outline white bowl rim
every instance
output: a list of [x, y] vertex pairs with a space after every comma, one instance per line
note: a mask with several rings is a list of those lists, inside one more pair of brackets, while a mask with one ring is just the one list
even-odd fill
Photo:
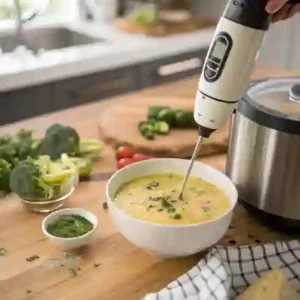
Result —
[[[48, 237], [54, 238], [58, 240], [68, 241], [72, 241], [76, 240], [81, 239], [93, 233], [96, 229], [98, 225], [98, 219], [96, 215], [90, 211], [86, 209], [74, 207], [72, 208], [65, 208], [57, 210], [51, 213], [46, 217], [43, 219], [42, 224], [42, 230], [44, 234]], [[56, 215], [62, 212], [63, 211], [75, 211], [79, 212], [78, 211], [86, 212], [94, 216], [96, 221], [96, 224], [93, 223], [93, 229], [86, 233], [86, 234], [76, 237], [69, 238], [59, 237], [53, 235], [48, 232], [46, 226], [45, 227], [46, 222], [52, 218]], [[89, 220], [92, 224], [92, 221], [86, 217], [83, 217]]]
[[155, 227], [170, 228], [179, 228], [196, 227], [200, 225], [204, 225], [213, 223], [222, 219], [232, 213], [238, 201], [238, 192], [236, 187], [228, 176], [224, 173], [214, 168], [207, 164], [205, 164], [199, 161], [195, 161], [195, 163], [199, 163], [212, 170], [221, 174], [229, 179], [235, 192], [236, 196], [235, 202], [229, 201], [232, 203], [231, 208], [226, 211], [221, 215], [214, 219], [208, 221], [188, 224], [164, 224], [154, 223], [134, 217], [129, 214], [118, 207], [112, 200], [109, 195], [109, 186], [116, 176], [120, 173], [125, 169], [130, 168], [134, 165], [139, 164], [147, 164], [150, 160], [179, 161], [188, 161], [187, 159], [175, 158], [153, 158], [143, 161], [135, 162], [119, 170], [112, 175], [108, 181], [106, 185], [105, 191], [106, 197], [108, 202], [113, 205], [116, 210], [120, 213], [132, 219], [140, 222], [144, 224], [150, 225]]

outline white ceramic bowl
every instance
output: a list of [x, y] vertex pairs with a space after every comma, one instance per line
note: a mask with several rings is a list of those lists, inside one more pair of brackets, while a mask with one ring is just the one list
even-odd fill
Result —
[[[87, 210], [79, 208], [67, 208], [65, 209], [61, 209], [50, 214], [43, 220], [42, 225], [42, 230], [45, 236], [49, 238], [52, 243], [65, 249], [69, 249], [78, 248], [89, 244], [98, 224], [98, 220], [96, 216], [92, 213]], [[72, 215], [70, 214], [79, 215], [89, 220], [94, 226], [93, 229], [84, 235], [78, 237], [70, 238], [62, 238], [51, 235], [47, 230], [48, 225], [54, 222], [59, 216], [64, 215]]]
[[238, 194], [234, 185], [226, 175], [219, 171], [209, 166], [199, 162], [195, 162], [190, 176], [197, 176], [217, 186], [224, 191], [231, 203], [231, 208], [221, 216], [211, 221], [188, 225], [162, 225], [152, 223], [135, 218], [118, 208], [113, 201], [113, 199], [119, 187], [131, 180], [143, 176], [170, 172], [185, 175], [190, 160], [166, 158], [161, 159], [152, 159], [132, 164], [116, 172], [110, 179], [106, 187], [107, 204], [112, 221], [124, 237], [137, 246], [162, 257], [180, 257], [192, 255], [201, 251], [217, 243], [225, 234], [230, 224], [233, 210], [237, 202]]

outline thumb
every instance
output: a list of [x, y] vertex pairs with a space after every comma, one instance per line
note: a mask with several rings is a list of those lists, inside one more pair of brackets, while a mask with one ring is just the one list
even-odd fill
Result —
[[266, 6], [266, 10], [269, 14], [273, 14], [279, 11], [288, 1], [289, 0], [269, 0]]

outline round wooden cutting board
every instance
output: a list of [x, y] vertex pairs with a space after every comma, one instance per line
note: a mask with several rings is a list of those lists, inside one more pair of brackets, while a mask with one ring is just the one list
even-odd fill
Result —
[[[147, 140], [141, 135], [138, 129], [138, 123], [147, 119], [147, 115], [148, 107], [152, 105], [165, 105], [174, 108], [178, 108], [193, 109], [194, 99], [190, 98], [160, 97], [139, 97], [133, 96], [129, 100], [119, 101], [118, 102], [112, 101], [112, 105], [107, 107], [100, 113], [98, 124], [99, 133], [102, 140], [115, 148], [121, 144], [130, 144], [139, 152], [159, 157], [171, 157], [188, 158], [192, 155], [198, 136], [197, 129], [171, 129], [168, 135], [156, 136], [154, 140]], [[227, 151], [228, 137], [228, 124], [221, 129], [212, 134], [211, 138], [204, 140], [199, 156], [210, 155]]]

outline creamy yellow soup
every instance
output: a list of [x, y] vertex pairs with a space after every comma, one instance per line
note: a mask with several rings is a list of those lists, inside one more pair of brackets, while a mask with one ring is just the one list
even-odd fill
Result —
[[229, 200], [222, 190], [200, 178], [190, 177], [187, 183], [183, 196], [183, 201], [178, 198], [183, 179], [182, 175], [167, 173], [141, 177], [131, 181], [123, 185], [117, 192], [114, 201], [118, 207], [132, 216], [149, 222], [163, 224], [190, 224], [208, 221], [217, 218], [229, 210], [231, 205]]

